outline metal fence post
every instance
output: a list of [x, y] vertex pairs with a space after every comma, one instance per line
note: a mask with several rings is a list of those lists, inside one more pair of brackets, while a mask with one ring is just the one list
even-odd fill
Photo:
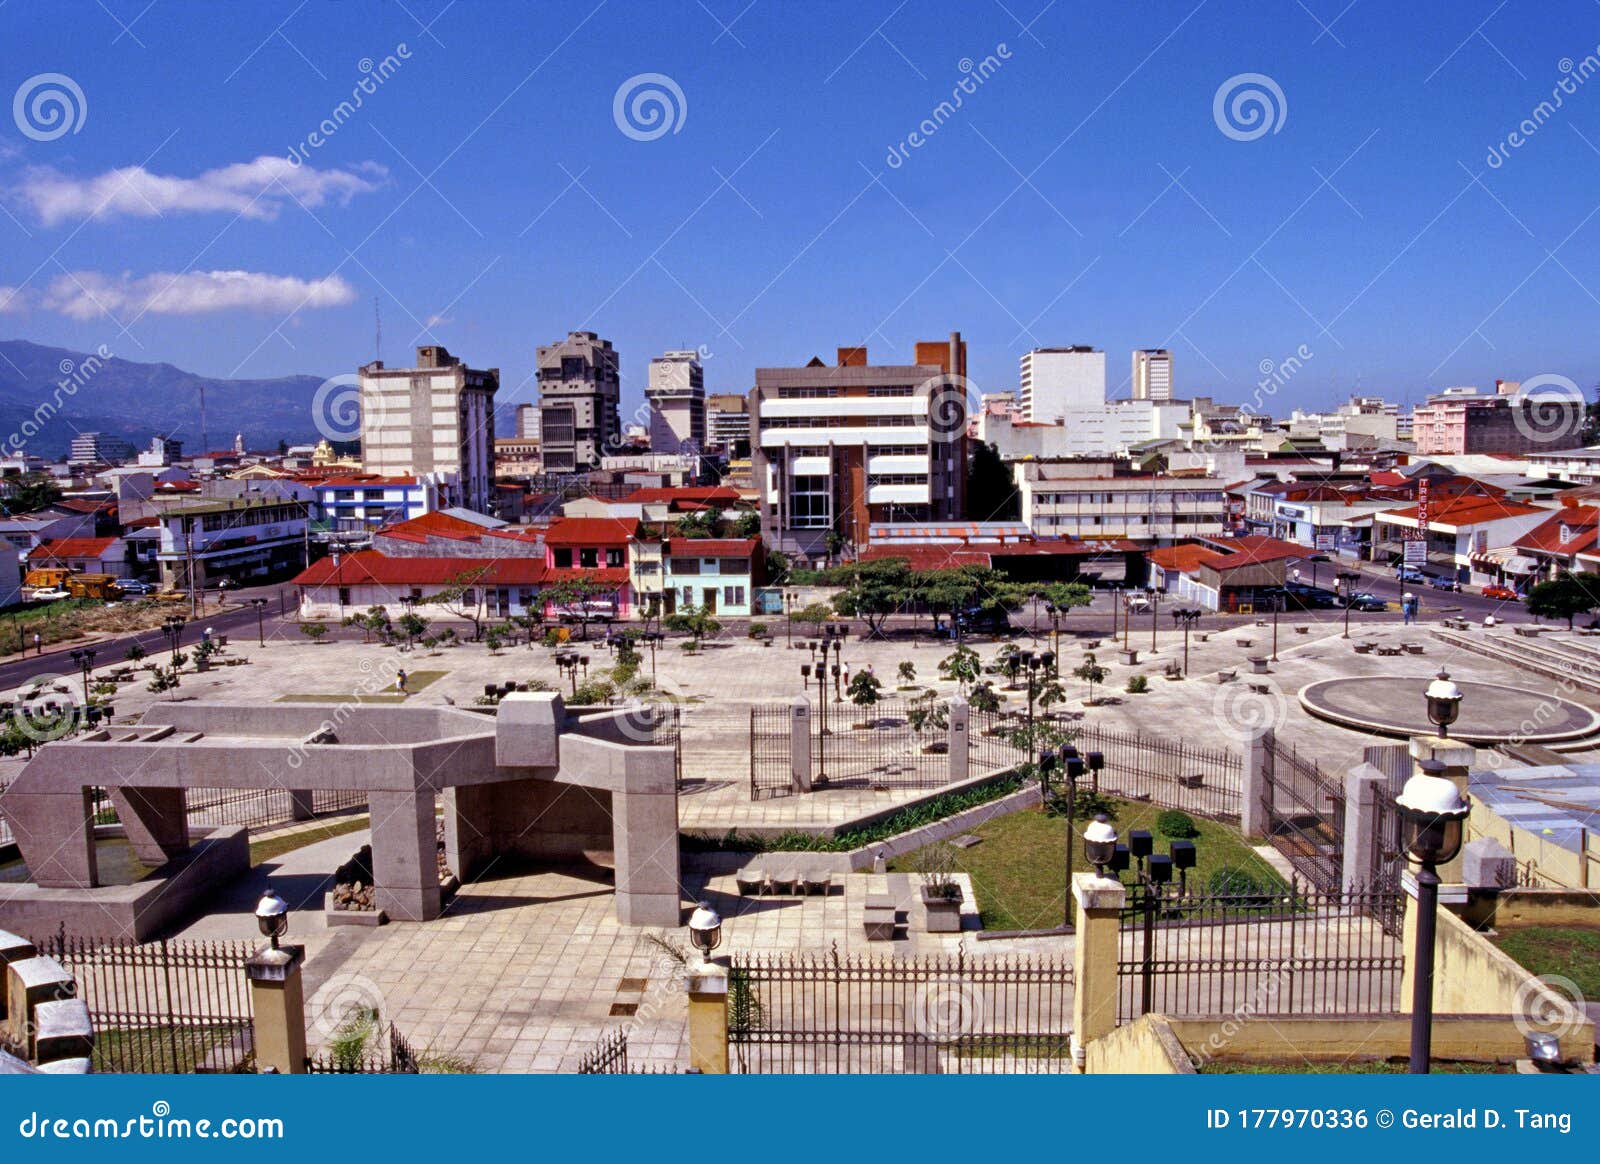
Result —
[[1120, 915], [1126, 903], [1126, 888], [1119, 882], [1087, 871], [1073, 876], [1072, 891], [1075, 902], [1074, 996], [1071, 1048], [1075, 1063], [1081, 1071], [1085, 1065], [1087, 1044], [1115, 1029], [1118, 1013], [1120, 929]]

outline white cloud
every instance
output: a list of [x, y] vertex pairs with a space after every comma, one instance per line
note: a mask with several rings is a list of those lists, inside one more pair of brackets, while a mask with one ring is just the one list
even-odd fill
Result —
[[0, 285], [0, 315], [21, 313], [26, 309], [27, 305], [23, 289], [15, 286]]
[[320, 170], [279, 157], [261, 156], [249, 162], [229, 165], [188, 178], [154, 174], [140, 166], [124, 167], [86, 178], [77, 178], [48, 167], [29, 169], [11, 193], [49, 227], [68, 220], [126, 217], [156, 217], [171, 214], [230, 212], [252, 219], [271, 220], [284, 205], [298, 202], [309, 208], [333, 201], [346, 205], [353, 196], [377, 190], [387, 172], [383, 166], [370, 162], [346, 169]]
[[314, 280], [246, 271], [194, 271], [176, 274], [158, 273], [135, 277], [128, 274], [113, 276], [93, 271], [78, 271], [56, 277], [43, 296], [43, 306], [74, 319], [89, 320], [104, 314], [194, 315], [233, 310], [247, 310], [291, 313], [303, 309], [341, 306], [355, 301], [356, 290], [337, 275]]

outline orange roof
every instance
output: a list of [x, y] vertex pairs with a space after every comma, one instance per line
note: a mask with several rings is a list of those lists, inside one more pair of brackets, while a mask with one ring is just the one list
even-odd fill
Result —
[[329, 477], [322, 480], [319, 484], [324, 487], [349, 487], [412, 486], [417, 483], [415, 476], [397, 476], [387, 477], [372, 475], [350, 475], [339, 477]]
[[1166, 570], [1187, 574], [1194, 572], [1203, 561], [1208, 561], [1217, 555], [1207, 547], [1192, 543], [1156, 548], [1145, 555], [1149, 562]]
[[102, 538], [71, 538], [46, 541], [29, 552], [29, 559], [99, 558], [120, 540], [115, 537]]
[[641, 487], [621, 500], [627, 503], [670, 503], [683, 502], [704, 505], [710, 503], [734, 504], [741, 500], [741, 493], [736, 489], [724, 486]]
[[[1429, 504], [1428, 521], [1430, 525], [1466, 526], [1549, 511], [1541, 507], [1490, 497], [1474, 495], [1457, 495]], [[1383, 513], [1377, 516], [1415, 520], [1419, 517], [1419, 506], [1412, 506], [1402, 509]]]
[[294, 579], [294, 584], [304, 586], [341, 586], [373, 584], [424, 586], [443, 586], [460, 580], [476, 585], [508, 585], [531, 586], [544, 584], [549, 574], [541, 558], [391, 557], [374, 550], [364, 550], [336, 561], [333, 557], [319, 559]]
[[670, 556], [741, 557], [753, 555], [760, 542], [760, 538], [752, 537], [747, 539], [711, 538], [700, 539], [686, 538], [670, 539], [665, 544], [665, 555]]
[[421, 543], [431, 538], [440, 538], [471, 541], [477, 541], [494, 531], [483, 526], [439, 511], [432, 511], [411, 519], [398, 522], [377, 531], [380, 536]]
[[[1593, 549], [1600, 533], [1600, 509], [1586, 506], [1568, 506], [1517, 539], [1513, 544], [1517, 549], [1556, 554], [1575, 554]], [[1564, 526], [1568, 532], [1567, 540], [1563, 542], [1560, 535]]]
[[612, 546], [626, 543], [634, 537], [637, 530], [637, 521], [612, 518], [584, 517], [563, 517], [552, 523], [545, 534], [546, 544], [552, 546]]

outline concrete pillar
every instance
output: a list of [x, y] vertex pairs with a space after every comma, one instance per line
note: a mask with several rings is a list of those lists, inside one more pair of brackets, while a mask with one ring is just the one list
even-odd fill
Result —
[[[0, 1028], [4, 1027], [8, 1014], [9, 977], [8, 968], [11, 964], [35, 957], [37, 953], [36, 947], [29, 941], [8, 931], [0, 930]], [[20, 1032], [12, 1032], [19, 1037]]]
[[970, 773], [970, 749], [969, 745], [970, 707], [966, 700], [957, 697], [949, 702], [949, 725], [947, 733], [948, 747], [948, 780], [953, 783], [966, 780]]
[[1269, 753], [1276, 737], [1270, 727], [1246, 739], [1241, 786], [1241, 833], [1250, 838], [1266, 837], [1269, 823], [1266, 801], [1269, 794], [1267, 771], [1271, 761]]
[[314, 816], [313, 798], [314, 794], [312, 790], [289, 790], [291, 819], [295, 821], [311, 820]]
[[[1421, 774], [1421, 760], [1435, 760], [1444, 765], [1441, 775], [1455, 784], [1463, 796], [1467, 795], [1470, 768], [1476, 763], [1476, 749], [1463, 741], [1438, 736], [1421, 735], [1410, 738], [1409, 746], [1412, 758], [1417, 762], [1416, 773]], [[1444, 887], [1462, 885], [1464, 876], [1461, 857], [1459, 853], [1455, 859], [1438, 867], [1438, 874]], [[1464, 825], [1464, 839], [1471, 839], [1471, 818]], [[1449, 900], [1452, 895], [1442, 887], [1441, 901]]]
[[85, 889], [98, 886], [97, 858], [94, 843], [94, 804], [90, 789], [83, 787], [56, 793], [6, 793], [7, 817], [33, 882], [43, 888]]
[[1387, 789], [1388, 777], [1372, 764], [1363, 763], [1350, 769], [1345, 776], [1345, 814], [1343, 834], [1343, 863], [1341, 883], [1345, 892], [1350, 893], [1370, 888], [1378, 872], [1374, 865], [1374, 856], [1377, 851], [1378, 805], [1380, 796]]
[[301, 971], [304, 960], [304, 946], [286, 945], [276, 949], [265, 947], [246, 962], [254, 1016], [254, 1050], [258, 1070], [270, 1069], [280, 1074], [305, 1074], [307, 1052], [303, 990]]
[[618, 921], [625, 925], [678, 926], [681, 921], [679, 831], [673, 757], [670, 748], [628, 748], [626, 756], [626, 789], [612, 792], [616, 908]]
[[728, 1004], [729, 978], [726, 970], [714, 964], [703, 964], [690, 970], [687, 977], [688, 1007], [689, 1063], [691, 1069], [706, 1074], [729, 1074], [728, 1024]]
[[1086, 1048], [1088, 1043], [1111, 1032], [1116, 1027], [1118, 1008], [1118, 971], [1120, 914], [1126, 902], [1126, 890], [1120, 882], [1087, 871], [1073, 875], [1072, 891], [1075, 902], [1074, 995], [1071, 1046], [1075, 1064], [1082, 1070], [1086, 1060]]
[[8, 996], [7, 1008], [11, 1033], [23, 1048], [24, 1058], [33, 1058], [35, 1037], [37, 1033], [36, 1010], [40, 1005], [72, 998], [76, 990], [75, 980], [54, 958], [35, 956], [10, 963], [6, 968], [5, 990]]
[[188, 849], [190, 842], [185, 793], [182, 788], [114, 787], [107, 791], [135, 855], [146, 866], [157, 867]]
[[369, 797], [376, 907], [395, 921], [426, 921], [440, 916], [441, 898], [437, 864], [437, 843], [433, 793], [427, 790], [415, 792], [372, 792]]
[[807, 699], [801, 697], [795, 699], [791, 706], [790, 733], [792, 788], [798, 794], [812, 791], [813, 766], [812, 745], [812, 721], [810, 705]]

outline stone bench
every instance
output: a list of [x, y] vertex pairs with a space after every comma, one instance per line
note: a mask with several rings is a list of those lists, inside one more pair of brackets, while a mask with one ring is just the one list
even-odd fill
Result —
[[893, 898], [887, 894], [872, 894], [867, 897], [863, 913], [864, 933], [868, 941], [890, 941], [894, 939], [898, 916]]
[[1268, 668], [1269, 659], [1265, 656], [1251, 656], [1248, 660], [1251, 666], [1252, 673], [1257, 674], [1264, 674], [1268, 673], [1269, 667]]

